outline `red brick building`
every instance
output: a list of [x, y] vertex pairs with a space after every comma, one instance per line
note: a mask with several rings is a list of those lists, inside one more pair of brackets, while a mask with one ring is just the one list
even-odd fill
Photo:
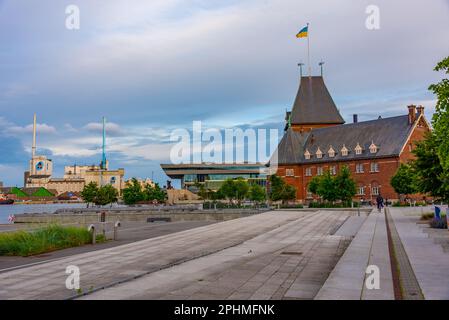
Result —
[[390, 179], [396, 172], [401, 162], [405, 163], [413, 157], [412, 151], [416, 141], [423, 139], [425, 133], [431, 129], [424, 116], [424, 107], [408, 106], [407, 113], [398, 116], [362, 122], [358, 122], [358, 118], [355, 114], [352, 123], [346, 125], [325, 85], [322, 77], [302, 77], [300, 87], [292, 111], [287, 113], [287, 123], [285, 133], [278, 147], [278, 158], [279, 168], [277, 174], [282, 177], [290, 184], [295, 186], [297, 190], [297, 199], [302, 202], [313, 200], [314, 196], [308, 191], [308, 184], [314, 176], [319, 175], [328, 170], [335, 174], [344, 166], [348, 166], [357, 185], [357, 195], [355, 200], [373, 201], [379, 193], [386, 199], [397, 200], [398, 196], [390, 184]]

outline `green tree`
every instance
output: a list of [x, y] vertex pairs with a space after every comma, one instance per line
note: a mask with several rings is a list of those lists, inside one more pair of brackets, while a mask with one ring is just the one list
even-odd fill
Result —
[[333, 177], [330, 173], [330, 171], [326, 171], [320, 179], [320, 182], [317, 189], [317, 194], [321, 196], [325, 201], [334, 202], [338, 199], [338, 191]]
[[136, 178], [132, 178], [130, 182], [129, 181], [123, 191], [123, 200], [125, 204], [129, 205], [133, 205], [145, 199], [145, 196], [142, 190], [141, 184], [140, 183]]
[[230, 201], [232, 200], [235, 194], [235, 190], [234, 183], [233, 179], [229, 178], [225, 180], [219, 190], [218, 189], [219, 194]]
[[162, 203], [166, 201], [167, 197], [166, 192], [160, 188], [159, 184], [157, 183], [153, 186], [147, 183], [143, 192], [143, 197], [145, 201], [157, 201], [158, 203]]
[[335, 187], [337, 194], [337, 199], [347, 203], [351, 202], [353, 198], [357, 193], [355, 181], [352, 179], [350, 170], [347, 166], [343, 166], [339, 173], [334, 179]]
[[257, 203], [260, 203], [266, 200], [266, 193], [264, 188], [257, 184], [253, 184], [250, 188], [249, 195], [250, 200], [251, 200]]
[[313, 194], [318, 195], [318, 188], [320, 184], [320, 176], [314, 176], [309, 183], [308, 187], [308, 191], [312, 193]]
[[394, 188], [395, 192], [401, 195], [406, 195], [413, 194], [417, 192], [417, 190], [415, 182], [416, 180], [414, 171], [411, 165], [407, 164], [401, 164], [396, 173], [391, 179], [390, 182], [391, 186]]
[[93, 182], [88, 183], [90, 184], [85, 185], [82, 191], [81, 192], [81, 196], [86, 203], [87, 203], [87, 207], [89, 207], [89, 204], [94, 202], [98, 192], [98, 187], [97, 183]]
[[441, 163], [438, 153], [439, 143], [437, 138], [434, 133], [430, 132], [426, 135], [424, 140], [418, 142], [413, 152], [416, 158], [411, 164], [416, 177], [415, 181], [418, 192], [427, 193], [434, 197], [449, 201], [449, 175], [445, 171]]
[[[433, 118], [434, 135], [438, 146], [437, 151], [444, 172], [443, 173], [447, 178], [449, 175], [449, 105], [449, 79], [445, 78], [436, 84], [432, 84], [429, 88], [437, 97], [436, 109]], [[437, 71], [442, 71], [446, 74], [449, 74], [449, 57], [448, 57], [438, 63], [434, 70]]]
[[235, 180], [234, 179], [235, 198], [239, 203], [240, 204], [248, 195], [250, 189], [249, 185], [247, 181], [240, 177]]
[[105, 205], [114, 203], [118, 201], [118, 192], [112, 185], [108, 184], [104, 186], [101, 186], [98, 190], [98, 191], [94, 200], [94, 203], [97, 205], [103, 206]]
[[273, 201], [280, 201], [280, 200], [284, 203], [287, 201], [296, 199], [296, 189], [295, 187], [288, 184], [280, 177], [276, 175], [272, 175], [269, 179], [270, 185], [270, 199]]

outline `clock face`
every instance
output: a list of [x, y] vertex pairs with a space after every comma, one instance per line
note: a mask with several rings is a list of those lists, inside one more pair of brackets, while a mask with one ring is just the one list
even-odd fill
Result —
[[36, 165], [36, 169], [37, 171], [41, 171], [43, 169], [44, 165], [42, 161], [38, 162]]

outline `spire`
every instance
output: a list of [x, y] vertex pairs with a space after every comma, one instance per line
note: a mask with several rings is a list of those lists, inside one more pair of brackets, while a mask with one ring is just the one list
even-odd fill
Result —
[[35, 112], [33, 119], [33, 137], [32, 152], [32, 156], [34, 159], [36, 152], [36, 114]]
[[103, 169], [107, 169], [106, 166], [106, 155], [105, 151], [106, 141], [106, 132], [105, 128], [106, 124], [106, 120], [104, 116], [103, 118], [103, 129], [102, 131], [103, 135], [102, 140], [102, 157], [101, 168]]

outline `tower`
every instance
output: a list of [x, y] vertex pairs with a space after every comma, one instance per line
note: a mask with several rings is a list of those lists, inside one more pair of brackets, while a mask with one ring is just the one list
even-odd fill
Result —
[[33, 130], [32, 155], [31, 159], [29, 162], [29, 171], [25, 173], [25, 187], [32, 187], [45, 186], [48, 182], [52, 175], [52, 171], [53, 167], [52, 160], [43, 155], [36, 155], [37, 145], [36, 141], [37, 139], [37, 133], [36, 114], [34, 114], [33, 119]]
[[303, 132], [311, 131], [312, 129], [340, 125], [345, 123], [336, 106], [325, 84], [322, 76], [314, 76], [310, 77], [301, 77], [300, 85], [290, 116], [290, 121], [291, 127], [294, 131]]

